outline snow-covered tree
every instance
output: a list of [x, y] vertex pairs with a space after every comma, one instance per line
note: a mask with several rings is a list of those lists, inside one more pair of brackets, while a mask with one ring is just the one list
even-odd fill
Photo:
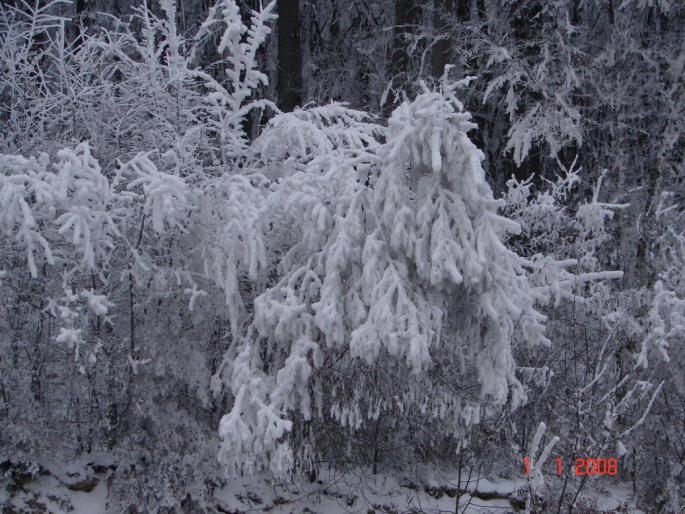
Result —
[[331, 159], [317, 156], [317, 151], [330, 152], [326, 147], [331, 127], [338, 125], [340, 113], [323, 108], [319, 120], [296, 112], [273, 120], [270, 128], [278, 133], [287, 125], [291, 134], [310, 132], [311, 151], [303, 154], [310, 161], [274, 186], [274, 214], [293, 236], [284, 245], [278, 281], [255, 299], [254, 320], [245, 334], [239, 352], [225, 373], [236, 401], [221, 423], [222, 461], [233, 471], [268, 467], [275, 473], [311, 468], [314, 457], [324, 451], [310, 425], [325, 422], [359, 432], [383, 417], [401, 428], [402, 417], [421, 412], [445, 435], [459, 440], [482, 414], [507, 406], [514, 409], [525, 401], [526, 393], [516, 377], [512, 348], [516, 333], [533, 345], [550, 343], [544, 336], [544, 317], [534, 307], [539, 294], [526, 277], [531, 264], [503, 244], [508, 234], [520, 231], [519, 225], [497, 214], [502, 202], [494, 199], [480, 163], [483, 156], [466, 134], [476, 127], [454, 95], [454, 86], [444, 85], [441, 91], [426, 90], [413, 101], [402, 104], [391, 116], [383, 144], [369, 142], [349, 114], [349, 135]]

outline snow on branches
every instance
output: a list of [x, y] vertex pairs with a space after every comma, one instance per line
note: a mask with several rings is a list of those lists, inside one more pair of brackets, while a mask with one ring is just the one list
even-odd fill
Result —
[[78, 265], [87, 270], [95, 269], [97, 261], [113, 248], [113, 238], [117, 232], [111, 210], [112, 196], [108, 180], [102, 175], [98, 162], [93, 158], [88, 143], [82, 143], [73, 150], [64, 149], [57, 152], [57, 161], [50, 166], [48, 156], [44, 154], [38, 159], [28, 159], [18, 156], [0, 155], [0, 162], [9, 169], [9, 174], [0, 177], [0, 204], [2, 208], [2, 226], [6, 235], [11, 235], [25, 249], [29, 269], [33, 277], [37, 277], [36, 246], [43, 247], [47, 264], [55, 264], [55, 255], [61, 255], [56, 246], [70, 243], [81, 258]]

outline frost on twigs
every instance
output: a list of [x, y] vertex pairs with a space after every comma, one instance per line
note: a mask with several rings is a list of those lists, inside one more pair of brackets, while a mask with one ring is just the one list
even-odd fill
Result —
[[249, 100], [257, 89], [268, 84], [268, 78], [257, 66], [257, 52], [271, 31], [268, 24], [277, 17], [273, 13], [276, 4], [275, 0], [271, 2], [259, 11], [252, 11], [249, 26], [243, 23], [239, 7], [235, 0], [220, 0], [209, 12], [208, 16], [198, 31], [188, 59], [189, 66], [193, 66], [197, 58], [198, 52], [217, 24], [223, 24], [223, 31], [217, 51], [225, 56], [227, 81], [219, 82], [206, 72], [193, 68], [190, 75], [201, 81], [208, 90], [208, 94], [204, 95], [202, 109], [207, 115], [207, 125], [210, 131], [216, 135], [220, 143], [222, 158], [239, 157], [247, 145], [247, 139], [241, 125], [246, 115], [253, 109], [268, 108], [279, 113], [278, 109], [272, 102], [264, 100]]
[[553, 436], [541, 451], [541, 444], [547, 428], [546, 423], [540, 422], [534, 436], [529, 450], [532, 468], [531, 473], [532, 476], [528, 477], [528, 484], [531, 495], [528, 499], [528, 504], [533, 501], [535, 495], [540, 495], [545, 484], [544, 475], [544, 467], [545, 463], [549, 458], [553, 449], [560, 439], [558, 436]]
[[190, 206], [188, 199], [189, 194], [188, 187], [182, 178], [173, 174], [160, 172], [147, 154], [140, 154], [125, 165], [134, 175], [127, 185], [127, 189], [134, 190], [138, 187], [142, 190], [144, 202], [144, 213], [151, 218], [153, 230], [158, 233], [164, 232], [166, 228], [182, 228], [182, 220]]
[[346, 166], [353, 165], [358, 169], [374, 159], [379, 138], [384, 132], [384, 128], [374, 122], [373, 118], [365, 112], [352, 109], [342, 103], [332, 103], [322, 106], [306, 106], [287, 113], [280, 113], [270, 120], [264, 131], [249, 148], [249, 152], [255, 162], [265, 167], [272, 176], [280, 176], [293, 173], [308, 166], [318, 169], [335, 167], [336, 161], [342, 161]]

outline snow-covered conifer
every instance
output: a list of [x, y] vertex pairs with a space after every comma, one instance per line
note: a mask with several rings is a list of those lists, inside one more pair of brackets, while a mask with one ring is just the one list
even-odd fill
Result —
[[[255, 316], [232, 367], [231, 387], [239, 399], [222, 423], [223, 461], [233, 471], [245, 462], [281, 471], [292, 465], [307, 467], [304, 455], [317, 451], [316, 436], [298, 442], [298, 452], [293, 461], [288, 441], [301, 432], [290, 424], [315, 419], [360, 431], [379, 417], [393, 412], [421, 412], [445, 421], [443, 429], [454, 436], [476, 421], [481, 404], [498, 410], [508, 402], [514, 408], [525, 400], [525, 391], [516, 377], [512, 348], [516, 329], [532, 342], [545, 343], [543, 317], [535, 308], [536, 293], [527, 278], [527, 261], [504, 246], [506, 234], [520, 230], [517, 224], [496, 213], [502, 203], [494, 199], [480, 164], [482, 155], [466, 134], [475, 127], [454, 96], [453, 86], [439, 91], [426, 90], [413, 101], [402, 104], [393, 114], [380, 147], [362, 132], [337, 144], [339, 160], [316, 161], [317, 151], [328, 152], [330, 127], [336, 126], [335, 117], [320, 127], [296, 112], [288, 118], [295, 155], [308, 162], [275, 185], [274, 198], [285, 199], [285, 206], [275, 204], [277, 214], [298, 237], [284, 246], [279, 281], [255, 299]], [[476, 376], [481, 394], [462, 398], [451, 389]], [[375, 157], [365, 162], [350, 150], [376, 146]], [[462, 370], [444, 376], [447, 369]], [[334, 401], [330, 411], [320, 409]]]

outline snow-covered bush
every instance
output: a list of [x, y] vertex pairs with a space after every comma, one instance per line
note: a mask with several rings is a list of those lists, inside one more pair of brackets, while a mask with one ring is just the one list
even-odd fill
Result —
[[[0, 71], [0, 94], [12, 100], [2, 114], [9, 122], [0, 162], [0, 245], [3, 303], [0, 373], [3, 424], [2, 445], [21, 457], [50, 452], [67, 460], [74, 453], [105, 450], [118, 452], [139, 471], [119, 474], [111, 490], [128, 491], [111, 499], [123, 512], [131, 501], [130, 485], [137, 486], [137, 499], [154, 511], [180, 504], [187, 492], [198, 503], [213, 492], [209, 478], [218, 476], [211, 416], [221, 403], [211, 400], [210, 380], [228, 343], [223, 328], [229, 324], [237, 332], [244, 322], [241, 298], [251, 302], [245, 278], [256, 284], [264, 276], [265, 250], [259, 236], [259, 198], [265, 187], [234, 170], [246, 157], [247, 138], [240, 124], [251, 108], [270, 105], [252, 101], [252, 92], [265, 78], [256, 68], [256, 51], [266, 38], [274, 4], [253, 15], [249, 28], [240, 18], [235, 1], [219, 2], [207, 21], [190, 44], [177, 32], [174, 2], [163, 2], [161, 17], [145, 6], [138, 9], [131, 24], [120, 23], [82, 36], [78, 45], [67, 44], [64, 20], [52, 14], [58, 3], [2, 8], [1, 50], [6, 58]], [[234, 64], [233, 80], [224, 82], [198, 66], [193, 52], [218, 30], [222, 36], [220, 51]], [[38, 92], [26, 86], [33, 73], [46, 81]], [[188, 437], [175, 437], [182, 425], [194, 426], [192, 445]], [[188, 474], [174, 466], [186, 453]]]
[[[550, 344], [544, 333], [545, 317], [537, 310], [536, 303], [571, 298], [574, 282], [610, 278], [616, 274], [577, 275], [564, 270], [568, 263], [545, 260], [564, 276], [547, 282], [536, 278], [542, 260], [528, 260], [506, 247], [507, 238], [522, 231], [519, 224], [497, 213], [506, 203], [494, 199], [481, 166], [482, 155], [466, 134], [475, 127], [454, 95], [454, 86], [445, 86], [439, 91], [426, 90], [413, 101], [402, 104], [390, 118], [382, 144], [368, 138], [374, 132], [351, 113], [341, 112], [339, 107], [319, 108], [315, 115], [302, 111], [274, 118], [260, 138], [292, 140], [293, 149], [267, 155], [271, 166], [291, 171], [276, 183], [268, 200], [274, 221], [290, 238], [282, 243], [276, 281], [254, 299], [254, 319], [242, 337], [240, 349], [222, 373], [236, 400], [230, 413], [222, 419], [220, 429], [223, 445], [220, 457], [229, 470], [249, 472], [266, 467], [276, 474], [313, 468], [315, 461], [332, 459], [325, 434], [313, 427], [332, 426], [346, 438], [376, 431], [381, 423], [398, 433], [414, 430], [405, 421], [420, 415], [433, 434], [419, 443], [426, 448], [451, 440], [455, 446], [481, 418], [506, 408], [512, 411], [526, 401], [526, 391], [517, 378], [513, 347], [517, 341], [532, 346]], [[274, 165], [280, 154], [283, 168]], [[269, 149], [258, 140], [255, 147]]]
[[[645, 426], [654, 422], [667, 387], [668, 339], [677, 336], [677, 296], [658, 282], [652, 290], [645, 288], [619, 290], [621, 272], [598, 271], [614, 256], [605, 249], [613, 239], [612, 228], [614, 216], [626, 209], [627, 205], [600, 201], [603, 173], [593, 188], [590, 200], [573, 206], [573, 189], [579, 182], [578, 169], [562, 167], [562, 173], [556, 182], [536, 190], [530, 180], [523, 182], [512, 179], [508, 184], [506, 211], [526, 228], [521, 235], [509, 242], [537, 265], [531, 277], [535, 285], [547, 286], [555, 302], [547, 308], [549, 336], [554, 343], [547, 354], [536, 354], [525, 349], [516, 355], [523, 368], [522, 379], [536, 398], [535, 404], [523, 409], [516, 419], [515, 425], [521, 437], [533, 430], [536, 423], [545, 419], [560, 438], [556, 448], [566, 463], [580, 456], [618, 457], [624, 477], [628, 478], [646, 457], [640, 450]], [[582, 490], [596, 485], [586, 480], [575, 486], [567, 477], [561, 483], [553, 484], [547, 499], [554, 497], [557, 505], [566, 508], [576, 503]], [[526, 440], [521, 440], [514, 448], [521, 458], [527, 453]], [[601, 283], [597, 279], [614, 279]]]

